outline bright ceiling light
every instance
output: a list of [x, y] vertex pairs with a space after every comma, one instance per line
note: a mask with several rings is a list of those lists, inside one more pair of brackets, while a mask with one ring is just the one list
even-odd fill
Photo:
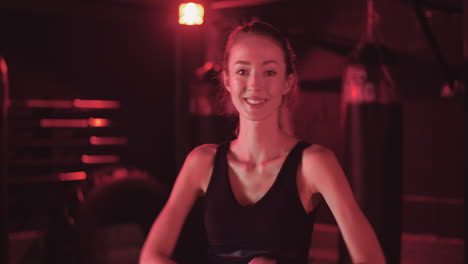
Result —
[[188, 25], [201, 25], [203, 22], [204, 13], [204, 9], [202, 5], [192, 2], [188, 2], [190, 3], [184, 3], [179, 6], [179, 24]]

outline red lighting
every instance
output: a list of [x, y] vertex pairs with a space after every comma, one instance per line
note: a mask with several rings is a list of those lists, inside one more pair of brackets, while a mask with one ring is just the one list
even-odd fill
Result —
[[120, 161], [120, 157], [115, 155], [82, 155], [81, 160], [83, 163], [88, 164], [92, 164], [111, 163], [117, 163]]
[[73, 100], [73, 106], [77, 108], [85, 108], [104, 109], [115, 109], [120, 108], [120, 103], [119, 101], [101, 100], [88, 100], [77, 99]]
[[48, 127], [75, 127], [75, 128], [79, 127], [84, 128], [84, 127], [88, 127], [88, 120], [84, 119], [41, 119], [40, 122], [40, 126], [45, 128]]
[[110, 121], [109, 119], [99, 118], [89, 118], [89, 126], [92, 127], [105, 127], [110, 126]]
[[57, 109], [66, 108], [72, 108], [73, 106], [71, 101], [67, 100], [50, 100], [32, 99], [28, 99], [30, 100], [26, 100], [26, 106], [30, 108], [59, 108]]
[[91, 136], [89, 140], [92, 145], [123, 145], [127, 144], [128, 140], [126, 137], [105, 137]]
[[201, 25], [203, 22], [204, 12], [204, 8], [201, 4], [193, 3], [195, 2], [191, 2], [187, 3], [184, 3], [179, 6], [179, 24], [188, 25]]
[[41, 119], [40, 122], [40, 126], [45, 128], [48, 127], [72, 127], [76, 128], [97, 127], [106, 127], [110, 126], [111, 121], [109, 119], [101, 118], [91, 118], [87, 119]]
[[116, 109], [120, 108], [120, 101], [104, 100], [84, 100], [80, 99], [70, 100], [65, 100], [43, 99], [27, 99], [26, 102], [26, 107], [33, 108], [54, 108], [58, 109], [67, 108], [73, 108], [73, 107], [77, 108], [98, 109]]
[[58, 178], [62, 181], [71, 181], [86, 180], [87, 176], [85, 172], [81, 171], [77, 172], [73, 172], [63, 173], [58, 174]]

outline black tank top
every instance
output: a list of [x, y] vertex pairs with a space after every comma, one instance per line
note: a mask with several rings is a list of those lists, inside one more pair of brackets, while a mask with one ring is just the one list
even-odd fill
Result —
[[228, 174], [227, 154], [231, 143], [227, 142], [219, 145], [215, 156], [213, 172], [205, 197], [205, 224], [209, 245], [211, 259], [214, 264], [247, 264], [253, 257], [264, 256], [273, 258], [281, 264], [306, 264], [308, 260], [308, 253], [316, 210], [310, 213], [306, 213], [299, 196], [296, 180], [298, 167], [302, 158], [302, 152], [309, 144], [302, 142], [297, 143], [287, 156], [272, 186], [259, 201], [251, 205], [243, 206], [239, 204], [232, 191]]

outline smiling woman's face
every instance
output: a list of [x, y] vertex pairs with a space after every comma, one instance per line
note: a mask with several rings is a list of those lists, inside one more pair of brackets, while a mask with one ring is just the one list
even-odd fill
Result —
[[239, 113], [240, 117], [254, 121], [258, 121], [263, 120], [277, 114], [282, 101], [282, 97], [290, 91], [292, 87], [294, 77], [291, 75], [287, 76], [286, 72], [285, 55], [279, 45], [269, 37], [253, 33], [240, 33], [231, 47], [227, 64], [227, 70], [224, 74], [224, 84], [230, 95], [233, 103]]

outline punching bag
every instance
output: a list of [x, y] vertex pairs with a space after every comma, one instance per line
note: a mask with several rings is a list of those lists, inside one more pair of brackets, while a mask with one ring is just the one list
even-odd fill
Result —
[[[346, 159], [344, 167], [358, 204], [374, 229], [382, 247], [388, 263], [400, 263], [400, 256], [402, 225], [402, 135], [402, 108], [397, 98], [394, 85], [386, 65], [382, 63], [381, 56], [383, 47], [372, 43], [366, 43], [352, 56], [344, 74], [343, 83], [343, 123], [345, 131], [345, 151]], [[340, 263], [351, 263], [349, 255], [341, 238], [340, 245]]]
[[[375, 32], [380, 18], [374, 8], [374, 0], [367, 0], [367, 15], [366, 34], [350, 57], [343, 76], [342, 93], [342, 125], [345, 131], [345, 153], [346, 159], [344, 167], [358, 204], [372, 226], [382, 247], [387, 263], [400, 263], [402, 223], [402, 108], [388, 66], [392, 64], [394, 56], [376, 36]], [[339, 258], [339, 263], [351, 263], [350, 255], [341, 237], [340, 239]]]

